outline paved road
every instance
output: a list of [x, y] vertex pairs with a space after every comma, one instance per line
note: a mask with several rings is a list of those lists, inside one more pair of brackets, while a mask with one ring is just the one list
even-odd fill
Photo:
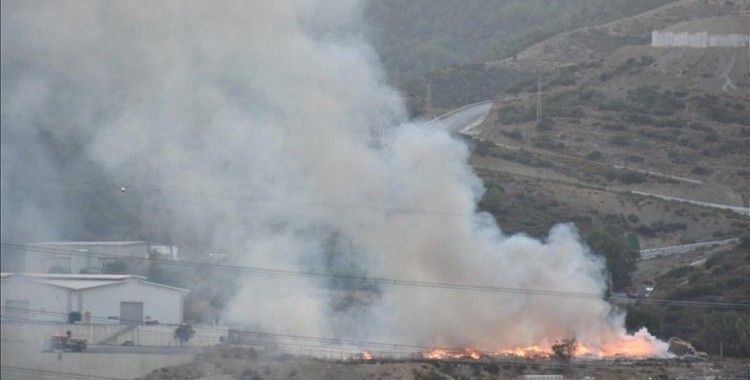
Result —
[[707, 202], [696, 201], [680, 198], [673, 197], [650, 193], [637, 191], [631, 191], [631, 193], [646, 196], [650, 196], [662, 199], [667, 200], [682, 202], [688, 203], [701, 206], [708, 207], [730, 210], [741, 215], [750, 216], [750, 208], [744, 207], [726, 205]]
[[482, 123], [488, 116], [494, 102], [490, 100], [468, 105], [449, 112], [434, 119], [426, 123], [423, 127], [441, 128], [454, 133], [468, 134], [474, 128]]
[[627, 167], [620, 165], [612, 165], [613, 168], [621, 170], [628, 170], [641, 173], [652, 176], [658, 177], [680, 181], [699, 185], [706, 184], [702, 181], [673, 175], [642, 169]]
[[680, 245], [640, 250], [641, 259], [644, 260], [652, 259], [657, 257], [668, 256], [678, 254], [682, 254], [691, 252], [701, 248], [722, 246], [735, 243], [739, 241], [738, 237], [729, 239], [711, 241]]

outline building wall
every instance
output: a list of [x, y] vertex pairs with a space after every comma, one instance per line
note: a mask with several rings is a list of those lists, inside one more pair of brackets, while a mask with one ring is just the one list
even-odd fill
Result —
[[[136, 278], [131, 278], [120, 284], [109, 285], [76, 291], [50, 285], [40, 284], [22, 277], [13, 277], [3, 280], [0, 292], [2, 296], [2, 316], [6, 317], [9, 310], [5, 309], [7, 299], [28, 301], [28, 316], [29, 320], [46, 321], [67, 321], [68, 312], [76, 311], [81, 312], [83, 318], [87, 311], [95, 318], [92, 322], [119, 324], [120, 308], [120, 302], [143, 302], [144, 321], [147, 315], [152, 320], [165, 324], [182, 324], [184, 291], [147, 284]], [[43, 311], [36, 314], [33, 310]], [[112, 316], [111, 320], [104, 319]]]
[[[77, 274], [84, 270], [102, 271], [104, 262], [113, 259], [97, 257], [98, 255], [147, 258], [149, 251], [149, 245], [145, 242], [127, 242], [129, 243], [73, 244], [55, 243], [35, 244], [25, 254], [25, 261], [24, 272], [48, 273], [53, 266], [60, 266], [68, 273]], [[46, 249], [52, 252], [40, 252], [39, 249]], [[74, 255], [67, 255], [63, 252], [74, 252]], [[62, 251], [57, 254], [53, 251]]]
[[[29, 312], [28, 315], [29, 319], [48, 321], [67, 321], [67, 315], [71, 310], [75, 301], [69, 290], [49, 285], [41, 284], [18, 277], [13, 277], [3, 280], [0, 289], [2, 307], [2, 316], [6, 317], [10, 311], [5, 309], [8, 299], [17, 300], [27, 300]], [[33, 312], [36, 310], [44, 312]]]
[[[113, 317], [112, 323], [119, 323], [120, 309], [120, 302], [143, 302], [143, 310], [144, 318], [148, 315], [152, 319], [164, 324], [178, 324], [182, 322], [183, 310], [183, 291], [150, 285], [132, 277], [122, 284], [86, 289], [81, 292], [81, 313], [90, 312], [93, 317]], [[96, 322], [105, 322], [100, 319]]]
[[750, 46], [750, 35], [734, 34], [724, 34], [710, 35], [706, 32], [699, 32], [695, 33], [683, 32], [679, 33], [654, 31], [652, 33], [652, 46], [659, 47], [690, 47], [697, 48], [720, 47], [733, 47], [737, 48]]

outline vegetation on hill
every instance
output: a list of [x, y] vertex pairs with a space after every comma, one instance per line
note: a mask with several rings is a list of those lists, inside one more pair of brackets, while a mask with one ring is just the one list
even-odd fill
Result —
[[528, 46], [562, 31], [601, 23], [640, 13], [668, 3], [673, 0], [655, 0], [634, 2], [629, 0], [573, 0], [559, 1], [537, 0], [477, 0], [473, 1], [451, 0], [418, 1], [408, 0], [371, 0], [366, 3], [364, 14], [370, 27], [369, 34], [388, 71], [397, 79], [408, 79], [448, 66], [473, 62], [481, 58], [503, 58], [511, 56]]
[[[749, 309], [719, 308], [710, 309], [647, 303], [640, 303], [629, 308], [626, 320], [627, 327], [633, 331], [645, 326], [654, 334], [664, 339], [678, 337], [692, 342], [697, 349], [713, 354], [722, 353], [727, 356], [746, 357], [750, 356], [750, 313]], [[717, 253], [706, 260], [703, 264], [680, 266], [667, 271], [656, 279], [655, 291], [651, 297], [685, 301], [702, 301], [749, 304], [750, 298], [750, 234], [741, 238], [741, 243], [732, 249]]]

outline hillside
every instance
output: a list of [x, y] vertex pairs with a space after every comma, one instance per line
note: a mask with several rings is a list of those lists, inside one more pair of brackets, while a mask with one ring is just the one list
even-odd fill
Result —
[[[494, 98], [491, 115], [466, 138], [472, 148], [471, 162], [488, 187], [480, 206], [494, 215], [506, 233], [523, 232], [542, 237], [554, 223], [575, 222], [585, 240], [602, 230], [627, 236], [642, 249], [741, 236], [750, 229], [750, 170], [750, 52], [748, 48], [651, 47], [651, 30], [719, 34], [750, 34], [750, 23], [746, 17], [750, 1], [729, 3], [682, 0], [644, 13], [597, 25], [560, 33], [505, 59], [451, 67], [425, 76], [413, 89], [431, 82], [432, 107], [426, 107], [425, 97], [417, 93], [412, 103], [420, 112], [436, 114], [459, 104]], [[638, 262], [632, 284], [656, 283], [655, 298], [665, 299], [747, 303], [748, 298], [747, 242], [737, 246]], [[645, 303], [629, 308], [628, 326], [634, 330], [644, 326], [665, 340], [673, 336], [693, 341], [697, 348], [717, 355], [720, 350], [715, 331], [739, 337], [723, 351], [735, 356], [748, 356], [750, 314], [726, 310], [667, 308]], [[541, 107], [542, 121], [537, 120], [537, 102]], [[726, 206], [735, 207], [735, 211], [719, 208]], [[667, 198], [695, 201], [687, 203]]]
[[[542, 40], [508, 57], [497, 59], [476, 60], [469, 64], [456, 65], [432, 72], [422, 77], [413, 79], [403, 84], [404, 91], [410, 95], [411, 105], [415, 113], [436, 113], [468, 103], [489, 99], [515, 89], [518, 84], [527, 82], [536, 91], [536, 74], [543, 73], [554, 76], [556, 71], [563, 69], [576, 69], [578, 77], [587, 69], [610, 65], [619, 55], [617, 50], [624, 49], [625, 59], [632, 57], [639, 58], [638, 49], [650, 45], [652, 30], [665, 30], [674, 25], [690, 24], [702, 19], [716, 27], [717, 19], [726, 23], [726, 15], [738, 14], [740, 9], [747, 9], [747, 1], [724, 6], [699, 0], [681, 0], [641, 13], [601, 24], [590, 24], [563, 32]], [[559, 84], [574, 84], [575, 80], [568, 75], [561, 75], [552, 82]], [[428, 110], [425, 103], [428, 81], [431, 85], [432, 108]], [[736, 25], [745, 26], [749, 24], [735, 20], [734, 28], [724, 33], [736, 32]], [[674, 60], [679, 60], [684, 52], [669, 57]], [[693, 25], [701, 30], [706, 29], [699, 25]]]
[[[462, 83], [449, 89], [463, 92], [457, 97], [468, 101], [478, 94], [496, 100], [491, 114], [482, 125], [471, 132], [475, 151], [471, 161], [491, 187], [483, 203], [508, 231], [529, 231], [541, 235], [556, 221], [574, 221], [586, 233], [596, 226], [609, 225], [639, 236], [643, 248], [739, 235], [748, 228], [748, 217], [718, 209], [646, 197], [643, 193], [746, 208], [750, 189], [747, 152], [750, 146], [750, 76], [747, 49], [716, 48], [700, 49], [650, 47], [648, 37], [652, 29], [695, 31], [710, 25], [715, 33], [740, 33], [744, 24], [737, 14], [750, 5], [741, 2], [729, 10], [718, 5], [692, 0], [681, 1], [638, 15], [592, 27], [563, 33], [536, 44], [509, 59], [474, 66], [473, 81], [460, 80], [470, 69], [466, 66], [445, 69], [443, 79]], [[540, 80], [543, 123], [536, 123], [537, 76]], [[463, 91], [474, 83], [502, 83], [497, 89], [478, 86]], [[482, 74], [492, 73], [500, 79], [482, 80]], [[435, 100], [452, 95], [432, 93]]]
[[[662, 299], [735, 303], [750, 301], [750, 236], [746, 236], [739, 245], [727, 248], [704, 250], [687, 255], [673, 256], [640, 262], [636, 277], [640, 281], [653, 281], [655, 288], [652, 297]], [[691, 341], [697, 349], [707, 352], [716, 353], [722, 350], [727, 356], [750, 356], [750, 312], [716, 309], [712, 310], [639, 303], [630, 307], [626, 323], [630, 329], [635, 330], [645, 326], [656, 335], [666, 339], [674, 335]], [[730, 337], [727, 341], [721, 341], [721, 336]]]
[[490, 59], [499, 59], [513, 55], [529, 45], [562, 31], [584, 26], [593, 25], [646, 11], [667, 3], [672, 0], [654, 0], [635, 2], [624, 0], [569, 0], [564, 2], [553, 2], [542, 0], [483, 0], [470, 2], [454, 0], [425, 1], [395, 0], [377, 1], [366, 1], [364, 12], [369, 27], [368, 34], [391, 76], [397, 80], [409, 80], [448, 66]]

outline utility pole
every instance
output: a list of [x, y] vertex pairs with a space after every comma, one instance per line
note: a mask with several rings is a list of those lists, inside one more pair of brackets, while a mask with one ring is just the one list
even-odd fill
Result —
[[425, 113], [428, 115], [432, 115], [432, 111], [433, 107], [432, 102], [432, 85], [431, 80], [428, 79], [426, 83], [425, 109]]
[[541, 93], [541, 73], [538, 77], [537, 99], [536, 112], [536, 120], [538, 126], [542, 119], [542, 114]]

